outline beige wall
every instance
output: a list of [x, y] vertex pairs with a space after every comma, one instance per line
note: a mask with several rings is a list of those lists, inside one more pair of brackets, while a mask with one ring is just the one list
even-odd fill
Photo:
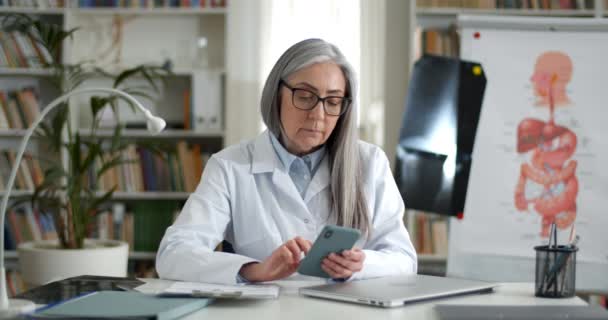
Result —
[[414, 33], [415, 23], [414, 1], [402, 0], [387, 0], [386, 5], [385, 61], [384, 90], [385, 99], [384, 124], [384, 142], [383, 147], [391, 163], [392, 168], [394, 168], [395, 152], [398, 141], [398, 136], [405, 104], [405, 99], [408, 86], [413, 50], [412, 45], [413, 43], [412, 38]]

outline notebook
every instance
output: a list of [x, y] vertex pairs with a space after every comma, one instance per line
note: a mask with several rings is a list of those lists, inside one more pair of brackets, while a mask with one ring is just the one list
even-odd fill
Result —
[[197, 297], [222, 298], [235, 298], [264, 299], [276, 299], [279, 295], [279, 286], [267, 284], [263, 285], [252, 285], [248, 284], [230, 285], [226, 285], [192, 282], [184, 282], [180, 281], [174, 283], [159, 294], [161, 296]]
[[65, 319], [152, 319], [165, 320], [176, 319], [207, 306], [210, 302], [210, 299], [195, 298], [164, 298], [132, 291], [133, 292], [109, 291], [95, 292], [54, 305], [42, 308], [29, 316], [34, 319], [60, 318]]
[[418, 275], [409, 275], [407, 276], [399, 276], [378, 278], [303, 288], [299, 290], [300, 294], [310, 296], [383, 307], [394, 307], [416, 302], [451, 296], [474, 293], [490, 292], [499, 284], [480, 281], [441, 277]]

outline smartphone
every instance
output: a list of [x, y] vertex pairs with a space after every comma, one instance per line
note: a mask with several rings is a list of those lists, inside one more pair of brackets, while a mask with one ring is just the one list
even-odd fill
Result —
[[356, 229], [331, 225], [327, 225], [323, 229], [313, 244], [312, 248], [305, 257], [305, 258], [301, 260], [297, 271], [301, 274], [305, 275], [314, 276], [325, 278], [330, 278], [329, 274], [322, 270], [321, 265], [322, 260], [331, 253], [335, 253], [340, 254], [342, 251], [351, 249], [359, 238], [360, 236], [360, 231]]

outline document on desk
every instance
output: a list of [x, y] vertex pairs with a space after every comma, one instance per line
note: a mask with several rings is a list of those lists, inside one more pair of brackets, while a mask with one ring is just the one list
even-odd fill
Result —
[[279, 287], [275, 285], [252, 285], [250, 284], [224, 285], [194, 282], [180, 282], [182, 281], [174, 283], [160, 293], [159, 296], [183, 296], [211, 298], [232, 298], [237, 299], [241, 298], [246, 299], [276, 299], [279, 295]]

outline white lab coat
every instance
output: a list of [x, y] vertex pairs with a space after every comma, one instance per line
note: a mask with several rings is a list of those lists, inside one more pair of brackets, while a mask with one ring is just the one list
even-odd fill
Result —
[[[161, 278], [177, 280], [235, 284], [239, 270], [244, 263], [264, 260], [278, 247], [290, 239], [299, 236], [314, 242], [324, 225], [335, 223], [335, 218], [328, 218], [330, 210], [329, 169], [327, 157], [322, 160], [303, 198], [298, 191], [271, 144], [270, 133], [266, 131], [253, 140], [229, 147], [212, 156], [207, 163], [200, 184], [190, 196], [174, 224], [166, 230], [157, 254], [156, 269]], [[360, 239], [356, 245], [364, 250], [366, 257], [362, 270], [354, 275], [352, 279], [415, 273], [417, 269], [417, 256], [403, 222], [404, 204], [389, 167], [389, 163], [383, 151], [376, 146], [363, 142], [359, 142], [363, 168], [365, 191], [371, 223], [371, 239]], [[236, 254], [213, 251], [224, 238], [232, 244]]]

